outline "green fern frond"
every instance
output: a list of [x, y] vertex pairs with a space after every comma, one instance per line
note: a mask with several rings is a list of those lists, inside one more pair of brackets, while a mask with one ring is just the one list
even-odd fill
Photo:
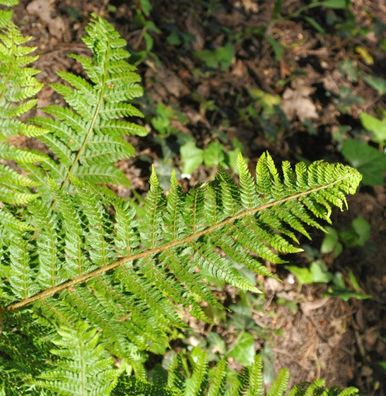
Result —
[[[259, 172], [254, 180], [245, 167], [240, 166], [240, 176], [244, 181], [244, 187], [239, 189], [229, 180], [220, 175], [214, 181], [184, 194], [177, 186], [173, 175], [170, 195], [166, 198], [153, 171], [150, 181], [150, 191], [145, 203], [147, 218], [138, 217], [134, 208], [87, 185], [78, 185], [72, 197], [54, 186], [47, 195], [55, 198], [56, 204], [53, 208], [50, 200], [35, 202], [30, 205], [30, 211], [19, 213], [19, 221], [27, 223], [35, 232], [9, 229], [6, 222], [2, 224], [6, 242], [3, 267], [10, 269], [2, 275], [1, 288], [9, 312], [35, 302], [49, 318], [68, 326], [74, 318], [88, 321], [104, 331], [102, 336], [116, 356], [125, 356], [125, 350], [163, 352], [176, 329], [184, 327], [184, 311], [189, 311], [199, 319], [206, 319], [200, 304], [204, 302], [219, 305], [207, 286], [208, 280], [222, 281], [244, 290], [259, 291], [234, 264], [244, 266], [260, 274], [271, 275], [264, 265], [265, 259], [275, 263], [285, 262], [278, 254], [298, 252], [299, 248], [286, 236], [294, 231], [300, 231], [322, 219], [328, 220], [332, 205], [341, 206], [345, 194], [354, 192], [361, 176], [350, 167], [319, 162], [308, 166], [301, 164], [292, 169], [284, 165], [287, 176], [292, 172], [293, 185], [285, 184], [284, 177], [280, 176], [267, 152], [258, 161]], [[238, 210], [230, 217], [222, 202], [224, 190], [232, 191], [232, 206]], [[211, 206], [215, 205], [215, 216], [202, 216], [201, 212], [209, 200], [202, 200], [207, 195], [213, 195]], [[254, 206], [241, 198], [244, 188], [255, 189]], [[263, 194], [258, 191], [258, 182], [263, 176], [270, 179], [263, 182], [273, 188]], [[123, 312], [129, 312], [129, 320], [122, 320]], [[179, 232], [164, 232], [174, 229], [179, 224]], [[270, 217], [274, 220], [272, 226], [265, 220]], [[60, 293], [60, 298], [45, 300]]]
[[12, 7], [17, 5], [19, 1], [17, 0], [0, 0], [0, 6], [4, 6], [7, 7], [8, 8], [1, 9], [0, 10], [0, 29], [1, 29], [7, 26], [11, 23], [12, 15], [12, 10], [8, 9], [9, 8], [8, 7]]
[[129, 101], [142, 95], [142, 88], [140, 84], [140, 77], [127, 61], [129, 54], [124, 48], [126, 43], [113, 28], [110, 24], [95, 16], [87, 28], [83, 41], [92, 53], [92, 57], [72, 55], [83, 66], [86, 78], [67, 72], [58, 73], [64, 83], [52, 84], [53, 89], [64, 98], [68, 106], [64, 107], [54, 105], [48, 106], [44, 110], [51, 118], [38, 117], [34, 119], [36, 125], [47, 129], [50, 133], [39, 138], [58, 158], [45, 169], [62, 188], [69, 185], [74, 178], [96, 184], [101, 183], [128, 184], [128, 180], [121, 171], [114, 167], [115, 162], [134, 155], [134, 148], [125, 140], [124, 135], [137, 135], [142, 136], [147, 133], [146, 128], [121, 119], [128, 117], [142, 117], [142, 113], [133, 106]]
[[292, 387], [289, 392], [287, 396], [358, 396], [359, 392], [357, 388], [353, 387], [348, 387], [344, 389], [336, 388], [338, 387], [327, 388], [325, 380], [321, 379], [317, 379], [311, 383], [306, 383], [298, 384]]
[[[91, 56], [72, 56], [83, 65], [86, 76], [82, 77], [63, 71], [58, 74], [64, 82], [53, 84], [53, 88], [67, 101], [67, 107], [52, 105], [45, 107], [46, 117], [34, 117], [31, 125], [20, 122], [19, 117], [33, 108], [37, 102], [34, 97], [43, 85], [34, 78], [39, 71], [27, 66], [37, 59], [31, 54], [35, 49], [24, 45], [29, 39], [23, 37], [15, 25], [10, 22], [1, 27], [0, 36], [0, 127], [0, 155], [2, 159], [15, 162], [18, 166], [16, 172], [31, 179], [35, 188], [33, 192], [39, 192], [51, 179], [64, 190], [77, 180], [94, 184], [107, 184], [105, 183], [129, 185], [128, 179], [114, 164], [133, 155], [135, 151], [131, 144], [126, 141], [125, 136], [130, 135], [144, 136], [147, 132], [146, 128], [123, 119], [132, 116], [141, 117], [142, 113], [129, 102], [142, 95], [140, 77], [133, 66], [128, 63], [129, 54], [124, 48], [126, 44], [112, 26], [100, 18], [94, 17], [88, 27], [84, 42], [91, 52]], [[12, 185], [9, 173], [0, 168], [0, 201], [12, 204], [24, 205], [39, 196], [31, 193], [31, 186]], [[45, 154], [15, 147], [14, 143], [30, 137], [38, 139], [51, 153], [50, 157]]]
[[[289, 373], [288, 369], [281, 369], [272, 384], [268, 392], [267, 396], [282, 396], [286, 393], [289, 377]], [[306, 394], [305, 396], [310, 396]]]
[[[3, 18], [7, 19], [1, 10], [0, 15], [0, 107], [0, 158], [9, 161], [15, 161], [20, 164], [45, 160], [45, 156], [32, 153], [15, 147], [13, 142], [26, 137], [41, 135], [46, 132], [41, 128], [21, 122], [19, 118], [34, 107], [37, 101], [33, 98], [40, 89], [42, 85], [35, 77], [38, 71], [27, 66], [37, 58], [31, 54], [35, 49], [25, 45], [30, 39], [22, 36], [16, 26], [9, 19], [8, 23], [2, 22]], [[9, 162], [0, 166], [0, 201], [14, 205], [26, 205], [38, 196], [30, 190], [36, 183], [17, 169], [11, 168]], [[13, 2], [6, 2], [7, 4], [12, 6]]]
[[282, 396], [286, 394], [290, 396], [353, 396], [358, 395], [358, 390], [353, 387], [344, 389], [328, 388], [323, 380], [317, 380], [310, 384], [299, 384], [288, 390], [289, 370], [282, 369], [269, 387], [265, 386], [263, 382], [263, 368], [261, 356], [257, 355], [253, 365], [244, 369], [243, 375], [239, 375], [227, 367], [225, 361], [221, 359], [213, 368], [208, 368], [207, 354], [196, 346], [189, 357], [182, 354], [174, 355], [167, 371], [168, 378], [165, 384], [159, 381], [157, 383], [137, 381], [124, 375], [119, 379], [118, 385], [112, 394], [117, 396], [122, 395], [137, 396], [141, 395], [194, 396], [200, 395], [205, 396]]
[[80, 323], [74, 328], [67, 328], [63, 327], [58, 330], [58, 339], [54, 342], [57, 348], [50, 352], [55, 356], [57, 356], [58, 360], [53, 369], [40, 375], [38, 380], [34, 381], [34, 385], [42, 389], [47, 389], [56, 395], [71, 396], [107, 395], [111, 393], [116, 384], [119, 375], [119, 371], [113, 369], [113, 360], [107, 355], [102, 346], [98, 344], [98, 335], [96, 330], [90, 330], [84, 323]]
[[225, 392], [226, 388], [227, 365], [226, 360], [220, 360], [215, 367], [211, 369], [208, 375], [210, 379], [207, 395], [210, 396], [216, 396]]
[[8, 7], [12, 7], [16, 6], [19, 2], [19, 0], [0, 0], [0, 5], [2, 5]]
[[264, 389], [263, 366], [263, 361], [261, 355], [256, 355], [254, 363], [251, 367], [248, 372], [249, 376], [248, 384], [249, 388], [246, 394], [248, 396], [264, 396]]

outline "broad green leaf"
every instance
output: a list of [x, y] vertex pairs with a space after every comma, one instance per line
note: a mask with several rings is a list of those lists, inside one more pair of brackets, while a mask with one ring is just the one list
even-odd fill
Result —
[[150, 0], [140, 0], [140, 4], [143, 12], [146, 16], [149, 16], [152, 9], [152, 5]]
[[332, 274], [328, 272], [327, 268], [325, 264], [322, 260], [317, 260], [312, 263], [310, 267], [311, 274], [314, 282], [317, 283], [328, 283], [332, 278]]
[[362, 124], [365, 129], [371, 132], [373, 136], [373, 140], [378, 143], [383, 144], [386, 140], [386, 118], [382, 120], [380, 120], [367, 113], [363, 112], [360, 115], [360, 119]]
[[203, 150], [196, 147], [195, 142], [192, 140], [186, 143], [181, 147], [180, 152], [183, 166], [182, 169], [182, 175], [190, 176], [203, 162], [204, 158]]
[[326, 0], [322, 2], [321, 5], [326, 8], [339, 9], [345, 9], [347, 6], [348, 5], [346, 0]]
[[224, 152], [224, 147], [217, 141], [215, 141], [210, 143], [203, 153], [203, 159], [206, 166], [217, 166], [221, 164], [224, 160], [225, 157]]
[[341, 298], [342, 300], [347, 301], [351, 298], [360, 299], [358, 300], [368, 299], [369, 295], [353, 290], [348, 289], [344, 279], [342, 273], [338, 272], [334, 274], [333, 280], [333, 284], [328, 291], [328, 295]]
[[342, 153], [345, 158], [363, 175], [363, 183], [367, 185], [383, 185], [386, 168], [386, 155], [372, 147], [360, 141], [352, 139], [349, 139], [343, 144]]
[[384, 371], [386, 372], [386, 361], [381, 361], [377, 363], [379, 364], [379, 365], [383, 370]]
[[334, 252], [334, 256], [336, 257], [341, 253], [343, 248], [341, 243], [339, 241], [339, 236], [337, 231], [331, 227], [326, 227], [327, 232], [322, 242], [320, 250], [322, 254], [328, 254]]
[[309, 23], [311, 27], [312, 27], [318, 32], [322, 34], [325, 34], [325, 30], [323, 28], [314, 18], [306, 16], [303, 16], [304, 20]]
[[255, 341], [252, 335], [246, 332], [242, 332], [235, 342], [229, 354], [229, 357], [233, 357], [237, 362], [243, 365], [248, 366], [252, 365], [254, 361], [255, 355]]
[[234, 55], [234, 48], [232, 44], [231, 43], [227, 43], [226, 45], [217, 49], [216, 53], [218, 61], [220, 67], [223, 71], [227, 70], [230, 66], [232, 62]]
[[276, 61], [280, 61], [282, 58], [284, 54], [284, 48], [280, 41], [276, 40], [271, 36], [267, 36], [266, 38], [268, 42], [271, 46], [274, 53], [275, 59]]
[[378, 92], [378, 94], [382, 96], [382, 95], [386, 94], [386, 80], [382, 78], [369, 75], [365, 75], [364, 78], [364, 79], [368, 85], [369, 85]]
[[364, 246], [370, 237], [371, 231], [371, 227], [369, 223], [361, 216], [356, 217], [352, 222], [352, 226], [357, 236], [356, 246]]
[[324, 283], [328, 283], [332, 279], [332, 275], [328, 271], [325, 264], [322, 260], [315, 260], [310, 266], [310, 268], [303, 268], [295, 266], [285, 266], [297, 279], [300, 284]]

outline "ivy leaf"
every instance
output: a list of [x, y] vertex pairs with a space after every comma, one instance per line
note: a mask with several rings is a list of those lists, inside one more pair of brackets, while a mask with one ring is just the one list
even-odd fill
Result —
[[382, 95], [386, 94], [386, 80], [382, 78], [376, 77], [369, 75], [365, 75], [364, 78], [367, 84], [377, 91], [379, 95], [384, 96]]
[[203, 150], [198, 148], [193, 140], [188, 141], [188, 142], [181, 146], [180, 151], [182, 161], [183, 165], [182, 169], [182, 173], [184, 177], [190, 177], [193, 172], [198, 169], [198, 167], [202, 164], [204, 159]]
[[315, 260], [310, 266], [310, 268], [303, 268], [295, 266], [285, 266], [297, 279], [300, 284], [324, 283], [328, 283], [332, 279], [332, 275], [328, 271], [325, 264], [322, 260]]
[[386, 168], [386, 155], [372, 147], [362, 142], [353, 139], [349, 139], [343, 144], [342, 153], [345, 158], [363, 175], [363, 183], [367, 185], [383, 185]]
[[339, 240], [339, 236], [337, 231], [331, 227], [326, 227], [326, 229], [327, 233], [325, 235], [321, 245], [320, 252], [323, 254], [328, 254], [334, 252], [334, 256], [337, 257], [342, 252], [343, 248], [343, 247]]
[[383, 144], [386, 140], [386, 118], [382, 120], [380, 120], [367, 113], [363, 112], [360, 115], [360, 120], [364, 128], [372, 133], [374, 141], [380, 144]]
[[212, 69], [216, 69], [220, 68], [222, 71], [226, 71], [230, 66], [234, 57], [234, 47], [230, 42], [225, 45], [217, 48], [213, 50], [204, 50], [196, 51], [195, 56], [196, 54], [197, 58], [204, 62], [207, 67]]
[[243, 332], [236, 340], [231, 351], [230, 350], [229, 356], [235, 359], [239, 363], [246, 366], [249, 366], [253, 364], [255, 356], [255, 347], [254, 343], [255, 343], [253, 336], [247, 332]]
[[225, 156], [224, 155], [224, 149], [222, 145], [217, 141], [215, 141], [210, 143], [203, 153], [203, 157], [205, 164], [206, 165], [210, 167], [213, 166], [217, 166], [221, 164], [224, 160]]
[[352, 222], [352, 226], [358, 237], [357, 240], [357, 245], [360, 246], [364, 246], [367, 241], [370, 237], [371, 231], [371, 227], [369, 223], [361, 216], [356, 217]]

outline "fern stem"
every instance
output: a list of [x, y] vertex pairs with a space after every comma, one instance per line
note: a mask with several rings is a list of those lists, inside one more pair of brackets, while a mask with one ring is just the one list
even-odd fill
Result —
[[244, 210], [200, 231], [195, 232], [184, 238], [175, 240], [167, 243], [160, 246], [148, 249], [141, 252], [125, 256], [109, 264], [100, 267], [96, 269], [78, 276], [73, 279], [69, 280], [14, 303], [10, 304], [3, 309], [6, 311], [15, 311], [31, 304], [51, 297], [63, 291], [74, 287], [122, 266], [127, 263], [146, 258], [173, 248], [183, 245], [187, 245], [201, 237], [212, 233], [245, 217], [253, 215], [269, 208], [283, 204], [287, 202], [299, 199], [313, 193], [330, 188], [346, 179], [349, 174], [330, 183], [319, 186], [299, 193], [293, 194], [285, 198]]

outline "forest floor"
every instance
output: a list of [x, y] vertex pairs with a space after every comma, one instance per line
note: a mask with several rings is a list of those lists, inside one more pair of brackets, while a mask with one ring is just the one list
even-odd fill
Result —
[[[37, 67], [42, 71], [38, 77], [48, 84], [57, 80], [56, 72], [63, 69], [79, 70], [67, 53], [86, 51], [79, 38], [91, 13], [95, 12], [111, 21], [128, 41], [144, 80], [145, 94], [141, 104], [150, 133], [146, 139], [133, 139], [139, 154], [133, 159], [119, 164], [132, 181], [132, 189], [118, 191], [121, 195], [146, 192], [150, 166], [153, 161], [166, 181], [173, 166], [181, 170], [183, 183], [193, 185], [211, 178], [213, 171], [200, 165], [202, 150], [212, 145], [212, 157], [204, 161], [207, 165], [216, 163], [216, 158], [231, 159], [230, 153], [238, 147], [253, 164], [259, 154], [268, 149], [275, 159], [345, 161], [341, 151], [343, 142], [349, 138], [361, 139], [373, 146], [358, 117], [363, 112], [381, 114], [385, 98], [366, 82], [366, 76], [385, 78], [385, 48], [386, 4], [381, 0], [352, 0], [350, 9], [315, 7], [299, 12], [309, 1], [290, 0], [278, 1], [182, 1], [33, 0], [20, 2], [15, 14], [15, 20], [25, 34], [32, 36], [39, 56]], [[274, 269], [284, 281], [264, 280], [265, 297], [237, 294], [230, 287], [217, 293], [230, 309], [225, 318], [212, 313], [218, 324], [212, 327], [192, 321], [193, 330], [173, 346], [178, 349], [200, 344], [210, 350], [214, 359], [219, 351], [228, 352], [230, 363], [236, 367], [242, 361], [252, 334], [253, 349], [263, 354], [268, 372], [284, 366], [290, 369], [293, 382], [305, 381], [320, 377], [335, 385], [357, 385], [366, 395], [385, 395], [381, 380], [386, 376], [381, 363], [386, 361], [386, 255], [385, 188], [380, 184], [361, 187], [360, 192], [349, 200], [349, 211], [334, 214], [335, 229], [346, 234], [358, 216], [363, 217], [371, 227], [370, 237], [363, 246], [342, 242], [343, 250], [339, 255], [320, 251], [323, 236], [315, 232], [312, 243], [304, 241], [305, 253], [289, 260], [304, 269], [313, 262], [323, 262], [329, 275], [341, 274], [346, 281], [352, 272], [358, 281], [357, 289], [371, 298], [360, 300], [341, 293], [338, 297], [326, 297], [326, 292], [336, 292], [331, 282], [303, 284], [292, 273], [282, 267]], [[39, 95], [39, 106], [59, 100], [47, 85]]]

